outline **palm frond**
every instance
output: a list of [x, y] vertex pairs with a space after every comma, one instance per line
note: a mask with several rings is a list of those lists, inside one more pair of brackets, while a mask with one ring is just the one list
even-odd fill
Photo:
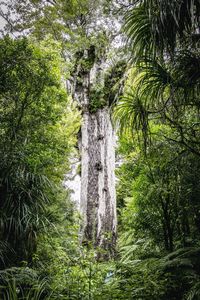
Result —
[[200, 6], [198, 0], [186, 0], [182, 1], [172, 0], [171, 1], [165, 0], [146, 0], [142, 1], [136, 1], [135, 5], [126, 13], [124, 29], [128, 36], [133, 49], [133, 53], [138, 57], [144, 56], [145, 57], [154, 57], [158, 54], [162, 54], [166, 52], [170, 54], [174, 53], [176, 49], [177, 41], [181, 39], [181, 41], [189, 35], [194, 34], [199, 27], [199, 18]]
[[194, 88], [199, 89], [200, 87], [200, 53], [197, 51], [184, 50], [180, 52], [175, 56], [175, 58], [173, 68], [175, 77], [178, 78], [179, 86], [185, 88], [190, 89]]
[[145, 64], [141, 64], [140, 67], [140, 76], [138, 76], [138, 80], [136, 81], [137, 85], [136, 89], [140, 97], [142, 97], [146, 101], [151, 104], [151, 109], [160, 109], [160, 104], [165, 104], [165, 96], [169, 96], [166, 93], [167, 89], [169, 89], [174, 86], [174, 81], [165, 63], [161, 64], [156, 60], [149, 60], [151, 59], [147, 60]]
[[185, 298], [185, 300], [192, 300], [199, 299], [200, 297], [200, 284], [199, 279], [192, 287], [189, 291], [190, 292], [186, 293]]
[[154, 48], [151, 31], [151, 24], [146, 10], [144, 5], [140, 5], [138, 6], [133, 8], [126, 13], [125, 18], [124, 30], [128, 37], [128, 43], [129, 45], [132, 50], [133, 56], [133, 60], [136, 61], [142, 57], [148, 57], [150, 52], [151, 54], [154, 53]]
[[118, 122], [120, 126], [120, 129], [121, 133], [125, 131], [129, 131], [133, 132], [133, 128], [137, 131], [141, 129], [142, 129], [144, 133], [147, 133], [148, 127], [148, 111], [141, 99], [141, 98], [138, 97], [137, 93], [134, 89], [130, 89], [126, 94], [126, 95], [121, 97], [119, 102], [115, 110], [114, 115], [114, 119], [116, 123]]

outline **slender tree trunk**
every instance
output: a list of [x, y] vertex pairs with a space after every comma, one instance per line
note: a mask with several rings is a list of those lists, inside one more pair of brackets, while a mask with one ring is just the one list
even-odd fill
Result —
[[171, 252], [172, 252], [174, 247], [173, 242], [173, 230], [171, 222], [171, 216], [170, 212], [169, 205], [170, 200], [169, 197], [164, 200], [161, 197], [161, 202], [163, 213], [163, 226], [164, 232], [165, 248]]

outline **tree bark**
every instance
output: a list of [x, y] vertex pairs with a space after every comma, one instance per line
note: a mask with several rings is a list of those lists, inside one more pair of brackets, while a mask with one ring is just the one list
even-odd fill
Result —
[[81, 162], [82, 160], [81, 177], [81, 203], [80, 208], [84, 219], [82, 228], [83, 238], [91, 242], [96, 247], [101, 247], [109, 252], [109, 254], [113, 254], [116, 238], [116, 208], [115, 185], [114, 167], [115, 163], [113, 130], [110, 118], [109, 109], [107, 107], [100, 109], [98, 109], [96, 113], [85, 112], [83, 116], [82, 133]]

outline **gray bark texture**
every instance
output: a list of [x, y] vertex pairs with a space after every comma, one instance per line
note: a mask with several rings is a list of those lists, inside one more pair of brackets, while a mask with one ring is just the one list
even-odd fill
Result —
[[[100, 249], [99, 256], [106, 258], [113, 256], [115, 251], [117, 221], [116, 212], [115, 173], [114, 175], [115, 161], [115, 137], [111, 121], [110, 113], [110, 109], [107, 103], [99, 104], [101, 100], [101, 93], [97, 93], [97, 89], [103, 89], [105, 82], [105, 63], [102, 59], [94, 60], [89, 69], [83, 71], [79, 65], [74, 78], [74, 89], [73, 93], [74, 97], [79, 103], [82, 113], [82, 122], [81, 135], [79, 143], [79, 147], [81, 155], [81, 193], [80, 208], [83, 220], [81, 232], [82, 240], [83, 244], [90, 244], [96, 248]], [[92, 51], [84, 50], [83, 57], [87, 60]], [[95, 94], [95, 100], [91, 96]]]

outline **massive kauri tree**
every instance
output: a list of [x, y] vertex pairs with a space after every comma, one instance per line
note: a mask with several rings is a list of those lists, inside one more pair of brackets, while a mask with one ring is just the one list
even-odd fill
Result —
[[81, 160], [81, 211], [84, 219], [83, 224], [83, 238], [94, 243], [95, 246], [101, 246], [112, 253], [116, 238], [116, 211], [115, 180], [114, 169], [115, 163], [114, 140], [113, 128], [110, 117], [110, 109], [108, 101], [105, 94], [105, 73], [104, 69], [105, 61], [105, 57], [99, 57], [94, 46], [92, 46], [87, 50], [83, 51], [81, 61], [78, 65], [74, 88], [74, 98], [80, 103], [83, 119], [81, 130], [80, 144]]

